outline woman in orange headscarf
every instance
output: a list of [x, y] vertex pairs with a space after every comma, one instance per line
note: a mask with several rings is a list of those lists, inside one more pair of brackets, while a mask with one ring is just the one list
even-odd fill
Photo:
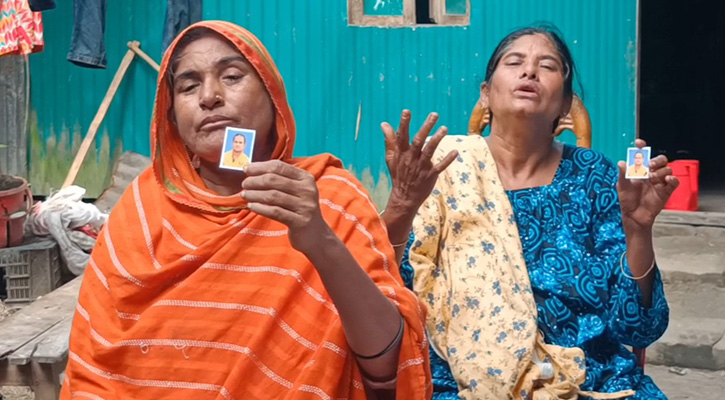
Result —
[[[151, 131], [153, 165], [135, 180], [114, 209], [94, 251], [85, 276], [71, 334], [69, 361], [61, 397], [159, 399], [163, 398], [312, 399], [383, 397], [418, 399], [430, 397], [431, 389], [423, 324], [425, 316], [414, 294], [404, 288], [395, 266], [394, 253], [375, 208], [359, 182], [342, 168], [340, 161], [328, 155], [293, 160], [295, 125], [280, 75], [261, 42], [246, 30], [227, 22], [201, 22], [190, 27], [177, 38], [163, 59]], [[256, 130], [254, 161], [243, 173], [218, 169], [226, 126]]]

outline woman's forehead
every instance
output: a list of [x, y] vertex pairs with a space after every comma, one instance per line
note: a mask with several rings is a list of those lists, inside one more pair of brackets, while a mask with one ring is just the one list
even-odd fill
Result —
[[558, 57], [558, 51], [552, 42], [546, 36], [539, 34], [533, 34], [529, 35], [525, 35], [513, 41], [504, 53], [504, 57], [509, 54], [516, 53], [527, 55], [552, 55]]
[[211, 34], [200, 38], [188, 44], [181, 53], [176, 68], [178, 70], [196, 66], [194, 65], [216, 64], [223, 61], [233, 59], [248, 64], [249, 63], [239, 50], [234, 47], [229, 41], [220, 36]]

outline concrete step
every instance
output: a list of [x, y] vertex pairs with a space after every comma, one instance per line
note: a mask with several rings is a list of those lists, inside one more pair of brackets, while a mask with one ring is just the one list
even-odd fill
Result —
[[665, 288], [671, 312], [669, 326], [663, 337], [647, 349], [647, 362], [657, 365], [673, 366], [713, 370], [725, 370], [725, 289], [709, 284], [700, 284], [693, 282], [675, 284], [669, 283]]
[[657, 262], [665, 282], [670, 284], [693, 283], [713, 284], [717, 286], [725, 287], [725, 227], [711, 226], [699, 226], [665, 223], [656, 223], [654, 230], [654, 240]]
[[647, 360], [650, 364], [714, 370], [725, 370], [725, 328], [725, 319], [701, 318], [678, 318], [671, 321], [668, 329], [662, 338], [648, 348], [646, 354]]
[[712, 370], [725, 370], [725, 213], [691, 213], [666, 211], [660, 214], [654, 228], [654, 241], [658, 265], [663, 277], [670, 310], [670, 325], [661, 339], [647, 349], [647, 361], [653, 364]]
[[663, 391], [669, 400], [701, 400], [722, 399], [725, 392], [725, 371], [712, 371], [693, 369], [679, 369], [662, 366], [647, 365], [645, 371]]

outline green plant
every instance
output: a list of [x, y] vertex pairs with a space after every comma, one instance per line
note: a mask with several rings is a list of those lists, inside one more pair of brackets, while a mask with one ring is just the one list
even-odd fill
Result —
[[[50, 127], [47, 137], [42, 130], [38, 128], [37, 117], [34, 111], [29, 121], [29, 180], [33, 188], [34, 193], [48, 195], [60, 188], [71, 166], [82, 140], [82, 127], [76, 123], [71, 130], [64, 125], [59, 128], [60, 133], [56, 133], [54, 127]], [[74, 183], [86, 189], [86, 198], [97, 198], [111, 181], [112, 170], [115, 163], [122, 150], [122, 143], [118, 142], [112, 147], [110, 134], [104, 129], [99, 132], [96, 142], [91, 146]]]

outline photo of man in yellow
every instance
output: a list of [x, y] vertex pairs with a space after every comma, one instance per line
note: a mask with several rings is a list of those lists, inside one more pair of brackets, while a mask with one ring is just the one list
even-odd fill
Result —
[[246, 148], [246, 138], [243, 134], [239, 133], [233, 137], [232, 150], [224, 153], [221, 166], [239, 169], [245, 168], [250, 162], [249, 158], [244, 152]]
[[635, 151], [630, 165], [627, 170], [626, 175], [627, 178], [645, 178], [649, 177], [649, 171], [648, 162], [645, 162], [645, 153], [641, 150]]

